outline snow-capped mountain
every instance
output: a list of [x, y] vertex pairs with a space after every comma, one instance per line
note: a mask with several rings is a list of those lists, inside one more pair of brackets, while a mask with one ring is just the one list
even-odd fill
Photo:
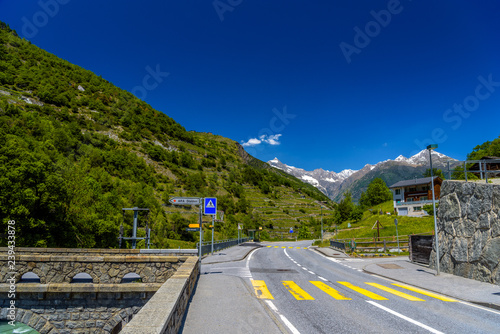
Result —
[[[358, 199], [362, 192], [374, 178], [379, 177], [383, 179], [388, 186], [399, 181], [421, 176], [429, 166], [429, 154], [428, 150], [423, 150], [408, 158], [401, 155], [393, 160], [389, 159], [378, 163], [374, 165], [367, 164], [360, 170], [345, 169], [338, 173], [331, 171], [320, 169], [309, 171], [282, 163], [277, 157], [267, 162], [271, 166], [280, 169], [300, 179], [313, 185], [332, 199], [336, 201], [340, 200], [343, 193], [347, 190], [351, 191], [354, 199]], [[438, 152], [432, 150], [433, 167], [443, 169], [446, 165], [448, 161], [453, 162], [456, 160]], [[453, 163], [451, 167], [455, 167]]]

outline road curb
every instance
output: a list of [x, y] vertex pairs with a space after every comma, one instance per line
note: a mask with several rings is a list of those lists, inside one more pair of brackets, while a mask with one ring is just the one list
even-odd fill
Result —
[[[241, 261], [245, 259], [250, 253], [252, 251], [255, 249], [262, 248], [263, 246], [261, 245], [257, 245], [259, 246], [245, 246], [248, 247], [248, 251], [240, 258], [236, 258], [229, 260], [222, 261], [208, 262], [203, 262], [203, 259], [209, 256], [210, 255], [205, 255], [205, 257], [202, 257], [202, 265], [209, 264], [225, 263], [230, 262]], [[235, 246], [234, 246], [232, 247], [237, 247]]]
[[[327, 254], [328, 253], [322, 251], [321, 248], [317, 247], [309, 247], [309, 249], [313, 249], [317, 252], [328, 257], [335, 258], [337, 258], [338, 257], [334, 256]], [[344, 252], [333, 248], [331, 247], [327, 247], [329, 248], [336, 252], [343, 254], [345, 257], [346, 258], [351, 258], [351, 256], [350, 256]]]

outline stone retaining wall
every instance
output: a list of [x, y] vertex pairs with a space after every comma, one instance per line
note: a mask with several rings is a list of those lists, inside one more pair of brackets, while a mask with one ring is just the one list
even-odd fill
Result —
[[[159, 288], [162, 284], [144, 284], [140, 283], [120, 284], [105, 284], [101, 285], [89, 284], [42, 284], [24, 283], [16, 285], [15, 312], [15, 319], [37, 330], [42, 334], [80, 334], [97, 333], [101, 334], [116, 333], [143, 307]], [[9, 298], [1, 298], [0, 303], [1, 308], [0, 319], [7, 319], [10, 302]], [[6, 297], [9, 290], [9, 284], [0, 284], [0, 292]]]
[[[444, 181], [438, 211], [438, 232], [440, 256], [440, 267], [441, 271], [485, 282], [500, 284], [500, 185], [453, 181]], [[434, 249], [431, 253], [430, 268], [436, 268], [436, 254]]]
[[199, 263], [198, 258], [192, 257], [188, 259], [168, 281], [164, 283], [156, 293], [142, 309], [135, 315], [130, 323], [128, 323], [120, 333], [125, 334], [151, 333], [160, 334], [170, 333], [174, 334], [178, 333], [180, 327], [190, 298], [194, 290], [195, 285], [199, 276]]

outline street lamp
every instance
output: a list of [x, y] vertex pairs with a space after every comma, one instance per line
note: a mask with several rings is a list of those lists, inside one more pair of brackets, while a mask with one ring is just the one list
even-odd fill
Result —
[[437, 272], [436, 276], [440, 274], [439, 248], [438, 237], [437, 221], [436, 214], [435, 199], [434, 180], [432, 162], [432, 150], [436, 149], [439, 146], [436, 144], [431, 145], [427, 146], [427, 150], [429, 150], [430, 160], [431, 179], [432, 193], [433, 210], [434, 218], [435, 241], [436, 249], [436, 266]]

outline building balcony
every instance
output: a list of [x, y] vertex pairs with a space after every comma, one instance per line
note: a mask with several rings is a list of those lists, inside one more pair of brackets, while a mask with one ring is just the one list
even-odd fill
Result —
[[[396, 206], [400, 206], [421, 205], [432, 204], [433, 201], [431, 200], [425, 200], [421, 201], [412, 201], [402, 202], [396, 203]], [[439, 203], [439, 200], [434, 201], [437, 203]]]

